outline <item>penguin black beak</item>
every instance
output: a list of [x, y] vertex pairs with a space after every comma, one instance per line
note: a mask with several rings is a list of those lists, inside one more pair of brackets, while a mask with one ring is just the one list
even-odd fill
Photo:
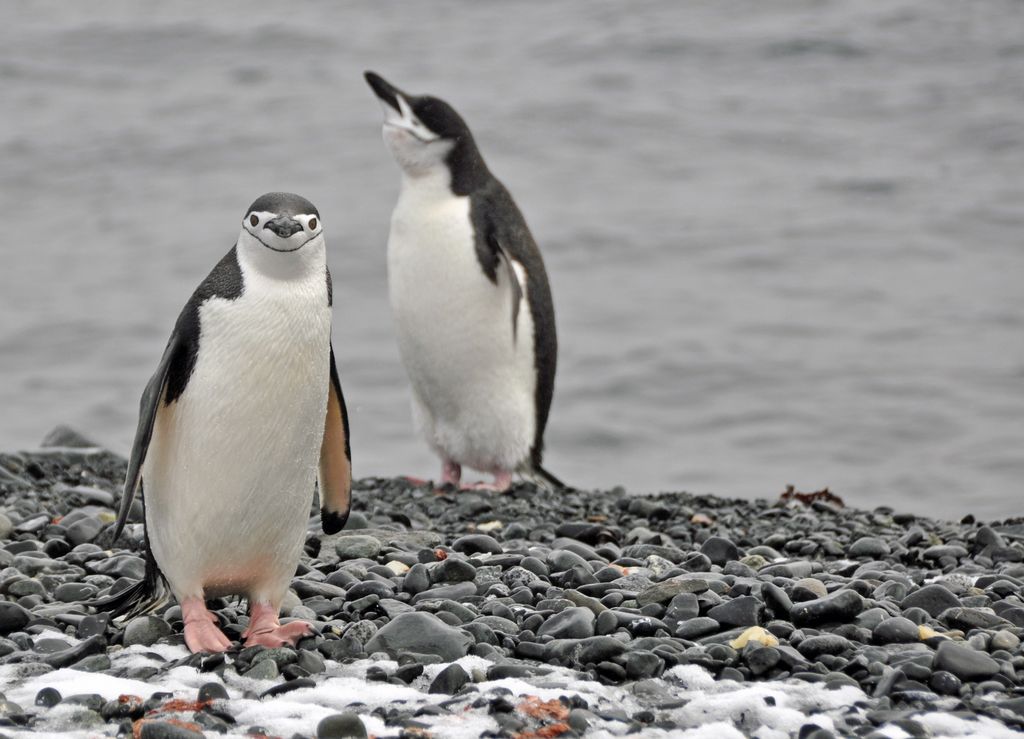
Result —
[[389, 83], [380, 76], [371, 71], [365, 71], [364, 77], [378, 98], [387, 104], [397, 112], [401, 112], [398, 100], [398, 95], [409, 97], [400, 90]]
[[287, 216], [280, 216], [269, 221], [265, 224], [264, 228], [270, 230], [280, 237], [287, 238], [294, 234], [302, 231], [303, 227], [301, 223]]

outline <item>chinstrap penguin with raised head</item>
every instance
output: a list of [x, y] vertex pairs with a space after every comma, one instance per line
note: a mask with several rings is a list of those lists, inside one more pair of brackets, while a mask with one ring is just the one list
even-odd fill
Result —
[[542, 257], [523, 217], [508, 191], [489, 171], [465, 122], [451, 106], [436, 97], [409, 95], [371, 71], [364, 75], [384, 109], [383, 137], [401, 169], [401, 190], [392, 217], [387, 252], [389, 294], [401, 356], [411, 383], [414, 419], [421, 433], [442, 460], [441, 482], [460, 485], [462, 465], [493, 474], [495, 484], [475, 486], [507, 490], [516, 471], [561, 487], [562, 483], [542, 468], [543, 438], [553, 394], [557, 347], [552, 297]]
[[249, 598], [250, 622], [243, 636], [247, 645], [281, 646], [312, 632], [309, 624], [296, 620], [281, 626], [278, 612], [300, 557], [315, 486], [319, 481], [324, 531], [334, 533], [344, 525], [350, 507], [351, 469], [348, 420], [331, 342], [332, 291], [320, 214], [310, 201], [291, 193], [269, 193], [257, 199], [246, 212], [236, 244], [198, 287], [181, 312], [158, 367], [141, 397], [139, 421], [114, 536], [123, 530], [134, 493], [141, 484], [144, 498], [147, 569], [144, 581], [103, 601], [114, 613], [146, 612], [168, 601], [168, 589], [181, 605], [186, 643], [192, 651], [224, 651], [231, 645], [204, 601], [207, 596], [240, 595]]

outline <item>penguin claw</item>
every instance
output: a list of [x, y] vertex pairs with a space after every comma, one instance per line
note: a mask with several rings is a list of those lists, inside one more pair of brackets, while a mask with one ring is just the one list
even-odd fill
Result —
[[208, 611], [202, 598], [188, 598], [181, 602], [183, 617], [185, 622], [184, 633], [186, 644], [191, 652], [225, 652], [231, 647], [232, 643], [217, 625], [217, 618]]
[[270, 648], [285, 646], [294, 646], [300, 638], [314, 633], [313, 627], [305, 621], [294, 621], [281, 625], [278, 619], [278, 608], [265, 603], [257, 602], [252, 605], [249, 625], [242, 635], [246, 646], [260, 645]]
[[217, 653], [226, 651], [231, 648], [231, 643], [225, 635], [216, 627], [211, 624], [190, 624], [185, 626], [185, 640], [190, 651], [194, 653], [203, 652]]
[[298, 621], [293, 621], [270, 629], [249, 633], [245, 637], [245, 646], [261, 645], [270, 648], [285, 646], [294, 646], [299, 639], [314, 633], [312, 626], [308, 622]]
[[512, 474], [509, 472], [499, 472], [495, 474], [493, 483], [479, 482], [460, 486], [460, 490], [481, 490], [497, 492], [506, 492], [511, 487], [512, 479]]

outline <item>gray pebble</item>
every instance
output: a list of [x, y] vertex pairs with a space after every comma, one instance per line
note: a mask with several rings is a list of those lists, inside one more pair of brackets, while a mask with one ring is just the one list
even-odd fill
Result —
[[960, 606], [959, 598], [944, 586], [937, 584], [929, 584], [920, 588], [903, 599], [900, 604], [901, 609], [905, 610], [915, 607], [924, 609], [930, 616], [935, 617], [947, 609]]
[[125, 647], [136, 645], [151, 646], [162, 637], [166, 636], [172, 633], [170, 625], [162, 619], [154, 616], [141, 616], [133, 619], [126, 625], [123, 638], [123, 643]]
[[375, 559], [381, 550], [381, 542], [375, 537], [362, 534], [348, 534], [343, 532], [338, 537], [334, 544], [335, 551], [341, 561], [364, 558]]
[[551, 616], [538, 630], [538, 636], [550, 636], [557, 639], [583, 639], [594, 635], [595, 617], [592, 611], [583, 607], [571, 607]]
[[676, 637], [690, 640], [702, 637], [710, 634], [717, 633], [721, 628], [719, 623], [711, 617], [698, 617], [681, 622], [677, 625], [674, 633]]
[[760, 617], [763, 606], [762, 602], [753, 596], [742, 596], [725, 602], [710, 609], [706, 615], [723, 625], [729, 627], [755, 626], [760, 624]]
[[367, 653], [382, 651], [396, 658], [403, 653], [410, 652], [436, 655], [446, 661], [452, 661], [466, 655], [475, 640], [468, 633], [447, 625], [436, 616], [422, 611], [402, 614], [381, 628], [365, 645]]
[[893, 617], [881, 620], [872, 631], [872, 638], [875, 643], [880, 644], [905, 643], [917, 642], [919, 638], [918, 625], [906, 618], [900, 617]]
[[367, 739], [367, 729], [356, 714], [348, 711], [342, 713], [337, 713], [328, 716], [316, 725], [316, 739]]
[[432, 694], [453, 694], [457, 692], [466, 684], [470, 681], [470, 677], [462, 667], [456, 663], [449, 665], [440, 672], [431, 683], [428, 692]]
[[801, 625], [812, 625], [830, 622], [846, 623], [852, 621], [864, 608], [864, 599], [856, 592], [849, 589], [843, 589], [825, 597], [800, 603], [794, 604], [790, 614], [794, 624]]
[[888, 543], [877, 537], [865, 536], [858, 539], [851, 544], [847, 551], [847, 555], [852, 558], [862, 558], [879, 559], [890, 554], [891, 549]]
[[739, 549], [733, 542], [726, 538], [718, 536], [710, 536], [702, 545], [700, 551], [715, 565], [723, 566], [727, 563], [739, 559], [740, 555]]
[[935, 670], [945, 670], [964, 681], [978, 681], [991, 677], [999, 672], [999, 664], [988, 655], [968, 647], [957, 644], [951, 641], [944, 641], [939, 646], [936, 652], [934, 666]]

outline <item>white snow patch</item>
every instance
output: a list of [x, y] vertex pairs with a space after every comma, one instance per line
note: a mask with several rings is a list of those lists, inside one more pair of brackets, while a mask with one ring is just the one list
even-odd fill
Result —
[[931, 732], [936, 739], [956, 738], [973, 739], [1020, 739], [1021, 734], [988, 717], [980, 716], [975, 720], [967, 720], [947, 713], [935, 712], [912, 717]]
[[[700, 666], [688, 665], [668, 669], [663, 680], [665, 696], [685, 701], [680, 707], [655, 711], [679, 726], [671, 731], [646, 727], [642, 735], [654, 739], [788, 739], [809, 722], [836, 733], [836, 721], [854, 705], [872, 703], [859, 688], [846, 686], [836, 689], [800, 681], [749, 683], [716, 680]], [[374, 665], [393, 672], [398, 663], [368, 659], [345, 665], [328, 660], [326, 674], [316, 677], [318, 685], [263, 700], [243, 697], [247, 691], [260, 693], [281, 680], [254, 680], [227, 672], [225, 685], [230, 696], [230, 709], [238, 722], [228, 736], [242, 736], [247, 727], [260, 724], [275, 735], [314, 734], [317, 724], [326, 716], [345, 710], [357, 712], [370, 734], [395, 733], [395, 727], [388, 727], [371, 711], [382, 706], [411, 708], [453, 700], [452, 696], [427, 694], [428, 685], [447, 664], [429, 665], [410, 686], [365, 680], [367, 669]], [[82, 708], [62, 705], [49, 710], [34, 707], [34, 695], [44, 687], [54, 687], [64, 696], [80, 693], [97, 693], [110, 700], [126, 693], [147, 698], [156, 691], [168, 691], [178, 698], [194, 699], [201, 684], [220, 681], [216, 675], [180, 665], [147, 681], [63, 669], [25, 679], [18, 672], [19, 665], [0, 666], [0, 689], [9, 699], [43, 719], [34, 733], [5, 729], [10, 736], [80, 738], [113, 735], [114, 727], [80, 727], [76, 719]], [[476, 683], [477, 692], [449, 714], [417, 717], [434, 736], [450, 739], [469, 739], [499, 727], [485, 709], [461, 710], [479, 696], [504, 687], [515, 701], [531, 695], [546, 701], [569, 695], [580, 695], [596, 714], [613, 708], [631, 715], [649, 704], [629, 688], [604, 685], [583, 679], [568, 669], [552, 666], [549, 674], [525, 678], [510, 678]], [[990, 717], [967, 720], [942, 712], [940, 704], [933, 711], [913, 716], [936, 737], [1002, 739], [1021, 736]], [[132, 647], [110, 654], [115, 669], [158, 667], [187, 655], [183, 647]], [[587, 736], [602, 739], [623, 736], [628, 730], [627, 723], [610, 721], [593, 725]], [[480, 657], [468, 656], [457, 661], [472, 676], [480, 680], [490, 663]], [[894, 726], [882, 726], [877, 731], [891, 739], [904, 739], [906, 732]]]
[[[192, 691], [192, 686], [177, 679], [172, 674], [168, 674], [156, 685], [137, 680], [116, 677], [102, 673], [83, 672], [67, 668], [36, 676], [20, 684], [5, 685], [4, 692], [10, 700], [27, 709], [33, 706], [35, 697], [38, 691], [46, 687], [56, 688], [64, 697], [77, 694], [98, 694], [109, 700], [115, 699], [123, 694], [139, 696], [145, 699], [158, 690], [177, 691]], [[0, 682], [4, 682], [2, 673], [0, 675]]]

